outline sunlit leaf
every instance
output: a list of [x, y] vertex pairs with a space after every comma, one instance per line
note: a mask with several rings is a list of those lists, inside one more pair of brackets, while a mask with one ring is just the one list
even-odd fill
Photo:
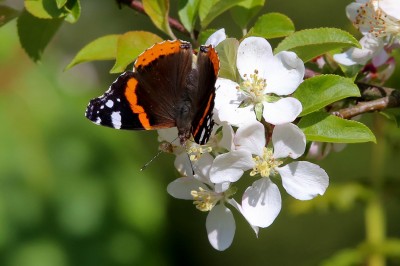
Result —
[[25, 0], [25, 7], [28, 11], [30, 13], [36, 17], [43, 19], [61, 18], [65, 17], [66, 21], [72, 23], [76, 22], [80, 15], [80, 4], [79, 0], [72, 0], [64, 1], [66, 0], [61, 1], [61, 0], [57, 1], [51, 0]]
[[263, 37], [268, 39], [288, 36], [290, 34], [294, 32], [295, 28], [293, 22], [286, 16], [282, 14], [278, 13], [269, 13], [259, 17], [255, 24], [249, 31], [248, 36], [258, 36]]
[[81, 49], [72, 61], [68, 65], [65, 69], [65, 71], [76, 65], [85, 62], [99, 60], [106, 60], [115, 59], [117, 54], [117, 45], [118, 39], [120, 35], [108, 35], [99, 38], [91, 42]]
[[300, 116], [303, 116], [310, 113], [318, 110], [327, 105], [342, 99], [349, 97], [360, 97], [360, 92], [358, 88], [351, 79], [345, 78], [335, 75], [321, 75], [315, 77], [304, 80], [300, 85], [293, 95], [296, 98], [302, 102], [303, 110]]
[[243, 1], [244, 0], [233, 0], [229, 1], [219, 0], [201, 0], [199, 8], [199, 14], [201, 25], [202, 28], [206, 28], [210, 22], [211, 22], [222, 13]]
[[128, 32], [120, 36], [117, 43], [117, 49], [116, 60], [115, 64], [110, 72], [115, 73], [123, 72], [130, 63], [134, 62], [139, 54], [156, 43], [163, 41], [160, 37], [152, 33], [143, 31], [131, 31], [133, 32]]
[[25, 50], [30, 57], [35, 61], [39, 61], [41, 57], [43, 51], [58, 29], [62, 23], [63, 20], [59, 19], [40, 19], [35, 17], [25, 10], [24, 10], [17, 20], [18, 33], [21, 45]]
[[180, 20], [186, 29], [190, 32], [193, 30], [194, 24], [195, 23], [198, 10], [199, 6], [200, 0], [185, 0], [183, 1], [179, 1], [179, 9], [178, 13]]
[[67, 3], [67, 0], [56, 0], [57, 7], [60, 9], [61, 8]]
[[175, 39], [175, 37], [169, 25], [168, 17], [169, 15], [169, 0], [143, 0], [142, 2], [145, 11], [157, 28], [158, 28], [167, 34], [172, 38]]
[[314, 112], [302, 118], [298, 124], [298, 126], [302, 129], [306, 136], [307, 140], [312, 141], [340, 143], [347, 143], [376, 142], [376, 139], [374, 135], [368, 127], [361, 123], [356, 121], [343, 119], [333, 115], [323, 112]]
[[358, 41], [349, 33], [339, 29], [333, 28], [320, 28], [316, 29], [309, 29], [296, 32], [289, 36], [284, 39], [273, 52], [277, 53], [283, 51], [294, 51], [305, 63], [313, 58], [328, 52], [335, 49], [351, 47], [360, 47]]
[[233, 7], [230, 12], [236, 24], [240, 26], [241, 29], [246, 29], [247, 26], [251, 19], [257, 15], [257, 14], [264, 5], [265, 4], [265, 0], [245, 0]]
[[65, 16], [64, 10], [57, 7], [57, 3], [53, 0], [25, 0], [25, 2], [24, 2], [26, 10], [34, 16], [42, 19], [46, 19], [59, 18]]
[[234, 81], [238, 81], [239, 77], [237, 72], [236, 65], [237, 50], [239, 45], [239, 41], [233, 38], [227, 38], [219, 44], [216, 48], [217, 51], [219, 56], [220, 62], [220, 68], [219, 77], [229, 79]]
[[8, 22], [17, 17], [20, 13], [20, 12], [10, 7], [2, 5], [0, 5], [0, 26], [2, 26], [6, 24]]

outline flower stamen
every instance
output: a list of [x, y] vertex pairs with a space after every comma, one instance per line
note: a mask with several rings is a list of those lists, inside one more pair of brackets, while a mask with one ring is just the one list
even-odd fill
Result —
[[276, 173], [275, 167], [276, 168], [283, 163], [283, 162], [274, 158], [272, 149], [271, 149], [264, 147], [264, 151], [262, 156], [259, 156], [253, 157], [253, 162], [254, 160], [255, 164], [252, 171], [250, 172], [250, 176], [254, 176], [258, 174], [259, 174], [263, 177], [268, 177], [272, 174], [275, 175]]
[[400, 22], [392, 17], [386, 14], [379, 6], [379, 1], [373, 0], [361, 5], [357, 10], [357, 14], [353, 23], [356, 28], [361, 28], [363, 27], [367, 29], [369, 33], [375, 34], [375, 37], [384, 37], [390, 35], [400, 35]]
[[250, 74], [250, 78], [247, 78], [247, 75], [244, 75], [245, 80], [240, 84], [240, 90], [249, 97], [250, 97], [253, 103], [259, 103], [263, 101], [264, 97], [264, 92], [267, 85], [266, 79], [259, 77], [259, 73], [257, 69], [254, 69], [254, 74]]
[[201, 211], [209, 211], [224, 197], [220, 193], [216, 193], [216, 192], [204, 189], [200, 186], [198, 191], [194, 190], [191, 191], [191, 195], [192, 195], [194, 200], [193, 204], [196, 205], [196, 208]]

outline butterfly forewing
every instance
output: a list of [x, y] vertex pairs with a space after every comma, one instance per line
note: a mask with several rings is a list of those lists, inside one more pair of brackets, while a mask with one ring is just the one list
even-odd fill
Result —
[[198, 82], [197, 90], [193, 97], [194, 100], [193, 105], [196, 114], [192, 122], [194, 140], [200, 144], [205, 144], [209, 139], [214, 123], [212, 118], [214, 105], [215, 91], [215, 84], [219, 69], [219, 61], [218, 56], [214, 48], [211, 46], [201, 46], [198, 55], [197, 60]]

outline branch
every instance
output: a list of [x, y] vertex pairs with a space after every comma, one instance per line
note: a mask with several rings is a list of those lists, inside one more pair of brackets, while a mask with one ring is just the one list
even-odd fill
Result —
[[378, 111], [383, 110], [389, 108], [400, 107], [400, 91], [395, 89], [376, 86], [366, 84], [362, 83], [358, 83], [361, 93], [361, 99], [366, 100], [366, 101], [359, 102], [354, 106], [345, 108], [331, 113], [345, 119], [349, 119], [360, 114], [374, 111]]
[[[140, 1], [134, 0], [117, 0], [117, 2], [121, 7], [121, 3], [122, 4], [126, 5], [140, 13], [144, 14], [148, 16], [144, 9], [143, 5]], [[189, 37], [191, 37], [191, 35], [180, 22], [176, 19], [169, 17], [168, 18], [168, 22], [171, 28], [172, 28], [180, 32]]]

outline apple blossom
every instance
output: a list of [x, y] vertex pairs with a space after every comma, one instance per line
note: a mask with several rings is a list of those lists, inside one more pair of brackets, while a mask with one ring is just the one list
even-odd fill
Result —
[[217, 122], [221, 121], [225, 121], [232, 125], [239, 126], [250, 121], [261, 120], [261, 116], [269, 123], [276, 125], [292, 122], [300, 113], [302, 109], [301, 103], [296, 99], [292, 97], [282, 97], [292, 94], [303, 80], [305, 69], [303, 62], [299, 59], [295, 53], [286, 51], [273, 55], [271, 46], [265, 38], [255, 37], [248, 37], [243, 40], [238, 47], [237, 58], [237, 69], [243, 81], [239, 84], [228, 79], [218, 78], [216, 85], [217, 89], [215, 103], [215, 118]]

